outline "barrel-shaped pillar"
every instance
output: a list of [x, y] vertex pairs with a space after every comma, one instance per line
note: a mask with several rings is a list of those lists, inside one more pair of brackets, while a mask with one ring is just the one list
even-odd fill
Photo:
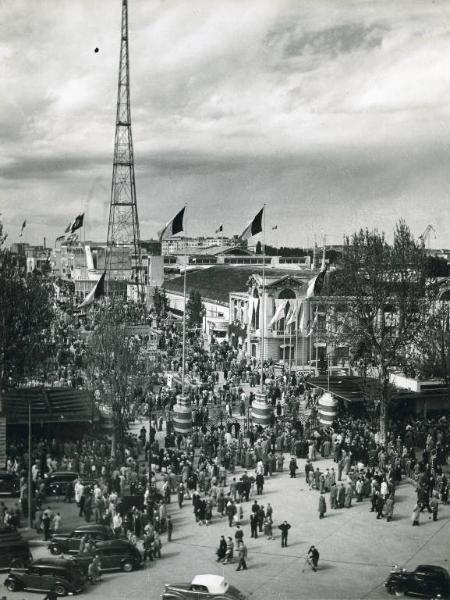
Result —
[[192, 409], [189, 401], [185, 396], [179, 395], [177, 397], [177, 401], [173, 409], [173, 417], [174, 431], [178, 434], [190, 434], [192, 431]]
[[319, 399], [318, 403], [318, 407], [319, 421], [321, 425], [326, 426], [331, 425], [336, 418], [337, 414], [337, 409], [338, 403], [336, 399], [329, 392], [325, 392]]
[[264, 427], [269, 426], [271, 421], [272, 407], [267, 401], [265, 394], [262, 392], [255, 392], [255, 398], [252, 404], [252, 421], [254, 425], [260, 425]]

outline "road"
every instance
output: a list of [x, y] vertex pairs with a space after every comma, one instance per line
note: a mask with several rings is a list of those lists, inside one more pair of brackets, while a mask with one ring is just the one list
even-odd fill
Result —
[[[195, 522], [190, 501], [180, 510], [174, 502], [170, 505], [174, 526], [173, 542], [168, 543], [163, 535], [163, 558], [131, 574], [116, 573], [105, 575], [100, 583], [84, 592], [92, 599], [110, 600], [135, 599], [158, 600], [166, 582], [189, 581], [196, 573], [224, 573], [229, 581], [254, 600], [342, 599], [389, 598], [383, 584], [392, 564], [397, 563], [409, 569], [421, 563], [437, 564], [448, 568], [447, 560], [450, 555], [450, 505], [440, 507], [438, 522], [434, 522], [423, 512], [420, 527], [412, 527], [410, 517], [415, 498], [414, 488], [408, 483], [402, 483], [397, 492], [394, 519], [391, 523], [376, 519], [368, 500], [354, 504], [350, 509], [328, 510], [324, 520], [318, 518], [318, 492], [308, 489], [303, 474], [304, 460], [299, 460], [301, 476], [291, 480], [286, 471], [267, 479], [260, 503], [270, 502], [274, 509], [274, 525], [286, 519], [291, 523], [288, 548], [281, 549], [279, 531], [274, 528], [276, 539], [272, 541], [259, 537], [256, 541], [250, 538], [249, 515], [251, 503], [245, 503], [243, 527], [249, 555], [247, 571], [235, 572], [236, 565], [222, 566], [215, 562], [215, 553], [220, 535], [234, 535], [234, 529], [230, 529], [226, 519], [215, 516], [210, 526], [198, 526]], [[315, 573], [308, 568], [304, 569], [305, 553], [312, 543], [320, 550], [319, 572]], [[40, 594], [22, 593], [8, 594], [8, 598], [26, 599], [39, 598]], [[40, 547], [33, 550], [35, 557], [48, 555], [46, 548]], [[333, 466], [330, 460], [322, 460], [315, 463], [322, 469]]]

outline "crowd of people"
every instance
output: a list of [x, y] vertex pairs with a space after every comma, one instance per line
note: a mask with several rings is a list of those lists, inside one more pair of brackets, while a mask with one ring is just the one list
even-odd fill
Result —
[[[293, 478], [303, 474], [309, 490], [316, 492], [319, 519], [326, 518], [327, 511], [350, 509], [353, 504], [368, 500], [368, 510], [388, 522], [394, 519], [397, 486], [404, 479], [416, 486], [417, 502], [413, 509], [413, 525], [419, 525], [421, 513], [426, 509], [436, 520], [439, 503], [448, 503], [448, 482], [446, 471], [449, 441], [447, 419], [408, 419], [394, 422], [385, 440], [381, 440], [374, 418], [340, 415], [331, 426], [320, 428], [316, 416], [318, 393], [309, 383], [308, 377], [294, 372], [278, 372], [270, 361], [261, 366], [255, 359], [246, 357], [226, 342], [204, 346], [201, 337], [192, 332], [188, 332], [186, 361], [187, 395], [193, 409], [194, 430], [186, 437], [174, 432], [171, 413], [180, 390], [182, 332], [177, 322], [151, 313], [145, 317], [130, 308], [130, 321], [145, 322], [157, 333], [159, 351], [154, 357], [153, 372], [154, 382], [150, 404], [151, 429], [142, 428], [138, 435], [127, 435], [114, 453], [110, 438], [97, 432], [79, 439], [33, 438], [31, 458], [33, 495], [32, 509], [35, 526], [47, 538], [61, 527], [61, 516], [50, 508], [42, 509], [49, 499], [47, 482], [53, 472], [72, 471], [80, 475], [74, 485], [66, 485], [60, 499], [75, 507], [81, 519], [110, 526], [116, 537], [142, 544], [145, 560], [161, 557], [161, 534], [171, 541], [174, 527], [169, 507], [176, 497], [179, 510], [186, 510], [186, 501], [192, 505], [192, 517], [200, 527], [225, 522], [233, 533], [220, 536], [217, 559], [227, 565], [237, 559], [237, 570], [247, 570], [248, 549], [244, 539], [244, 524], [249, 526], [249, 538], [263, 536], [269, 541], [280, 535], [282, 548], [287, 547], [290, 524], [280, 515], [275, 524], [273, 506], [262, 500], [267, 479], [276, 474]], [[60, 345], [54, 385], [83, 386], [85, 343], [79, 330], [69, 323], [60, 323], [56, 335]], [[14, 511], [0, 510], [0, 518], [6, 523], [19, 525], [28, 503], [27, 471], [28, 467], [27, 443], [19, 438], [8, 442], [6, 469], [20, 479], [20, 502]], [[261, 380], [272, 410], [270, 426], [264, 429], [248, 422], [249, 410]], [[318, 550], [311, 546], [308, 555], [311, 567], [317, 568]], [[143, 348], [148, 340], [140, 337], [139, 346]], [[318, 458], [330, 461], [316, 466]]]

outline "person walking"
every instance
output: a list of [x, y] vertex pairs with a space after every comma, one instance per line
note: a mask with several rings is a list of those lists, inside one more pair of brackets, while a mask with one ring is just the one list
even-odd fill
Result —
[[290, 476], [292, 478], [296, 478], [296, 470], [298, 470], [298, 467], [296, 459], [293, 455], [290, 460], [289, 466]]
[[285, 519], [282, 524], [277, 527], [281, 530], [281, 547], [287, 547], [288, 533], [291, 526]]
[[239, 560], [238, 565], [236, 569], [236, 571], [240, 571], [242, 567], [243, 570], [247, 570], [247, 566], [246, 562], [247, 556], [247, 548], [243, 541], [241, 541], [237, 543], [238, 557]]
[[313, 544], [308, 551], [307, 556], [307, 561], [308, 563], [311, 567], [314, 572], [316, 572], [318, 567], [318, 562], [320, 554]]
[[167, 518], [167, 541], [170, 542], [172, 541], [173, 527], [173, 522], [171, 517], [170, 514]]
[[51, 520], [49, 514], [45, 511], [42, 517], [42, 524], [45, 542], [50, 540], [50, 528]]
[[224, 536], [222, 535], [219, 542], [219, 547], [217, 551], [216, 552], [217, 558], [216, 562], [218, 562], [222, 561], [225, 557], [226, 556], [227, 544]]
[[420, 505], [417, 503], [416, 503], [413, 509], [413, 510], [411, 518], [412, 522], [412, 526], [419, 526], [420, 512]]
[[394, 504], [394, 499], [392, 494], [391, 493], [386, 500], [384, 509], [385, 511], [385, 515], [387, 523], [388, 522], [392, 521], [393, 516]]
[[256, 539], [257, 537], [258, 539], [258, 521], [257, 514], [253, 512], [250, 516], [251, 537]]
[[330, 493], [330, 504], [332, 509], [336, 509], [337, 507], [337, 502], [338, 488], [337, 488], [335, 483], [334, 482], [331, 486]]
[[320, 519], [324, 518], [325, 514], [327, 510], [326, 501], [325, 497], [322, 492], [321, 494], [320, 492], [318, 510]]
[[183, 506], [183, 504], [184, 498], [185, 488], [183, 483], [180, 483], [178, 489], [178, 503], [180, 510]]
[[432, 511], [432, 517], [433, 521], [437, 521], [439, 503], [438, 498], [434, 494], [430, 501], [430, 507]]

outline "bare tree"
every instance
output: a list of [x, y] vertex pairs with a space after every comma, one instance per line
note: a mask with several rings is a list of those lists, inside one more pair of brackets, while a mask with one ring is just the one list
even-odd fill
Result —
[[121, 449], [130, 424], [140, 413], [142, 409], [142, 403], [147, 395], [150, 377], [148, 356], [145, 351], [144, 343], [134, 336], [130, 336], [127, 331], [127, 322], [125, 314], [119, 303], [100, 305], [95, 320], [96, 324], [89, 341], [86, 357], [87, 386], [98, 396], [99, 391], [101, 400], [109, 409], [113, 427], [112, 436], [112, 456], [114, 456], [119, 445]]

